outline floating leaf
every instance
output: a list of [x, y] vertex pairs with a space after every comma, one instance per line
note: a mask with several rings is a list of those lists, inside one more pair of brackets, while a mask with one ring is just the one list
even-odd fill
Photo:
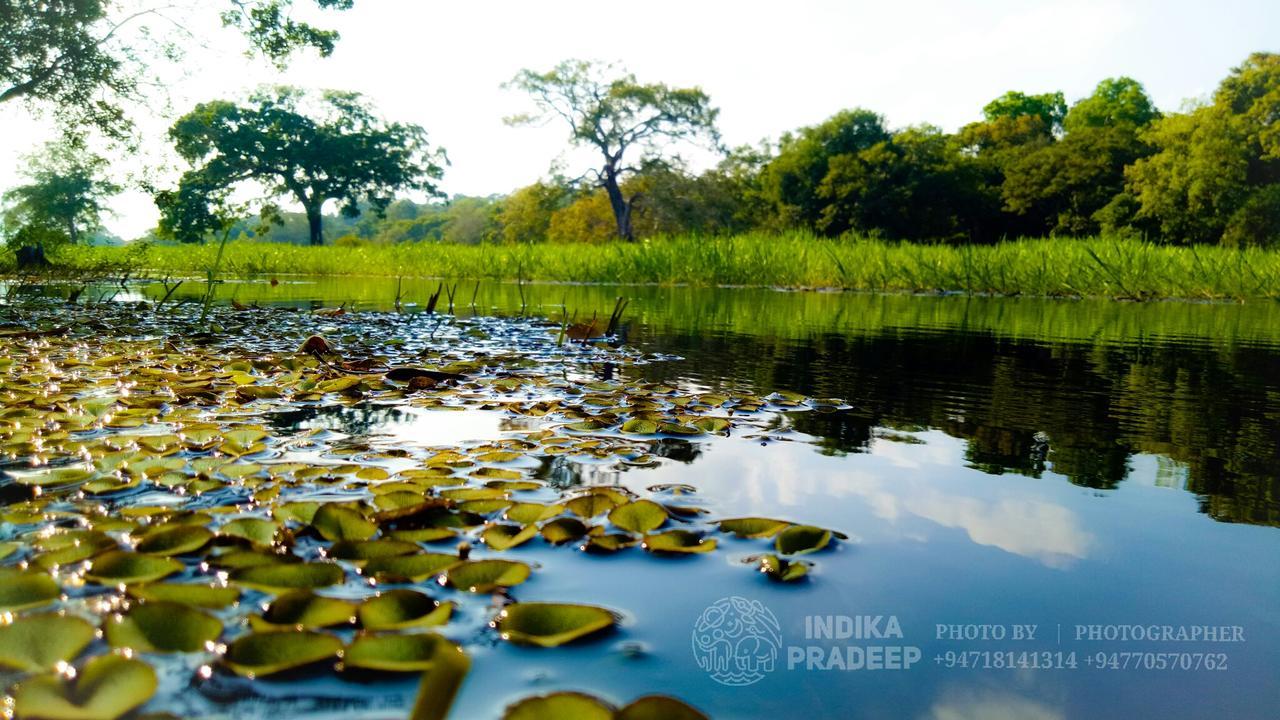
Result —
[[20, 617], [8, 624], [0, 626], [0, 666], [25, 672], [40, 672], [52, 670], [61, 662], [71, 661], [94, 640], [96, 632], [94, 626], [79, 617], [54, 613], [45, 613]]
[[129, 594], [140, 599], [150, 601], [169, 601], [209, 609], [220, 609], [231, 605], [239, 599], [241, 592], [238, 588], [214, 586], [201, 584], [169, 583], [151, 583], [145, 585], [129, 587]]
[[499, 587], [508, 587], [520, 584], [527, 580], [531, 572], [530, 567], [523, 563], [512, 561], [488, 559], [484, 560], [466, 561], [449, 568], [445, 576], [450, 586], [472, 592], [489, 592]]
[[114, 720], [149, 700], [155, 693], [158, 683], [154, 670], [144, 662], [115, 655], [103, 655], [90, 660], [72, 681], [64, 682], [59, 675], [41, 675], [22, 682], [14, 692], [14, 709], [18, 717], [50, 720]]
[[614, 720], [709, 720], [706, 715], [686, 704], [674, 698], [660, 695], [649, 695], [637, 699], [617, 712]]
[[560, 544], [576, 540], [587, 534], [588, 528], [583, 522], [575, 518], [566, 517], [554, 520], [543, 525], [541, 529], [542, 536], [549, 542], [556, 544]]
[[0, 572], [0, 610], [17, 610], [40, 606], [52, 601], [60, 596], [61, 590], [57, 582], [47, 574], [40, 572], [5, 569]]
[[770, 554], [761, 556], [759, 560], [759, 570], [772, 579], [783, 582], [791, 582], [799, 580], [807, 575], [808, 567], [806, 563], [798, 561], [789, 561]]
[[42, 470], [30, 473], [10, 473], [16, 482], [22, 485], [41, 487], [68, 486], [86, 481], [96, 474], [94, 470], [77, 467], [64, 467]]
[[717, 542], [713, 539], [705, 539], [695, 532], [677, 529], [646, 536], [643, 542], [643, 547], [650, 552], [669, 553], [700, 553], [709, 552], [715, 549]]
[[614, 716], [614, 709], [602, 701], [589, 695], [573, 692], [559, 692], [547, 695], [526, 698], [508, 707], [503, 715], [501, 720], [612, 720]]
[[602, 493], [590, 493], [569, 500], [565, 504], [569, 511], [583, 518], [591, 518], [608, 512], [621, 503], [608, 494]]
[[104, 554], [95, 558], [90, 568], [85, 574], [86, 578], [105, 585], [143, 583], [161, 579], [182, 570], [184, 566], [181, 562], [170, 558], [147, 555], [116, 550]]
[[222, 660], [225, 665], [237, 673], [250, 676], [263, 676], [318, 662], [335, 657], [342, 649], [343, 644], [337, 637], [323, 632], [304, 631], [300, 632], [282, 632], [251, 633], [241, 637], [229, 644]]
[[495, 622], [495, 626], [503, 638], [517, 643], [536, 645], [544, 647], [555, 647], [613, 626], [616, 621], [615, 616], [606, 609], [587, 605], [530, 602], [523, 602], [508, 606], [502, 611]]
[[314, 515], [312, 525], [326, 539], [331, 541], [342, 540], [367, 540], [377, 534], [378, 526], [360, 513], [350, 508], [338, 505], [327, 504], [322, 506]]
[[275, 537], [279, 527], [273, 522], [259, 518], [239, 518], [223, 525], [219, 530], [222, 535], [241, 538], [259, 546], [269, 546], [274, 543]]
[[440, 603], [420, 592], [404, 589], [393, 589], [364, 601], [357, 610], [361, 626], [368, 630], [385, 630], [442, 625], [448, 621], [453, 609], [452, 603]]
[[355, 618], [356, 606], [351, 602], [317, 595], [308, 590], [301, 590], [283, 594], [276, 598], [261, 616], [250, 616], [250, 625], [259, 632], [287, 628], [300, 628], [315, 629], [350, 623]]
[[727, 430], [730, 426], [730, 422], [727, 418], [713, 417], [701, 417], [693, 421], [693, 425], [700, 430], [710, 433], [719, 433]]
[[659, 433], [659, 424], [655, 421], [643, 418], [632, 418], [624, 423], [621, 428], [622, 432], [630, 434], [650, 435]]
[[137, 544], [135, 549], [140, 553], [169, 556], [189, 553], [201, 549], [214, 537], [210, 530], [197, 526], [179, 525], [171, 527], [164, 527], [146, 534]]
[[590, 536], [583, 549], [589, 552], [602, 553], [610, 553], [633, 546], [639, 543], [639, 539], [631, 535], [620, 533], [611, 533]]
[[369, 561], [364, 568], [364, 573], [382, 582], [398, 582], [402, 581], [419, 582], [437, 575], [460, 562], [460, 558], [455, 555], [439, 553], [422, 553], [413, 555], [376, 558]]
[[408, 555], [418, 552], [420, 548], [415, 543], [399, 540], [382, 539], [378, 540], [352, 541], [341, 541], [334, 543], [328, 551], [328, 555], [336, 559], [360, 562], [378, 558]]
[[535, 524], [523, 528], [518, 525], [506, 524], [496, 524], [488, 527], [482, 532], [481, 537], [486, 545], [497, 551], [502, 551], [519, 545], [538, 535], [539, 529]]
[[831, 539], [831, 532], [817, 527], [800, 525], [802, 526], [792, 526], [781, 532], [775, 540], [775, 547], [778, 553], [785, 555], [815, 552], [825, 547]]
[[231, 573], [230, 579], [244, 586], [268, 592], [298, 589], [311, 589], [330, 586], [343, 582], [345, 574], [342, 568], [333, 563], [293, 563], [260, 565], [237, 569]]
[[138, 603], [126, 614], [107, 620], [103, 627], [107, 642], [114, 647], [125, 647], [144, 652], [192, 652], [204, 649], [206, 644], [217, 639], [223, 628], [222, 623], [201, 611], [180, 603], [164, 601]]
[[666, 510], [660, 505], [648, 500], [639, 500], [615, 507], [609, 514], [609, 520], [622, 529], [637, 533], [644, 534], [661, 526], [666, 520], [668, 516]]
[[432, 632], [422, 634], [370, 635], [359, 636], [344, 652], [344, 662], [346, 666], [377, 670], [399, 672], [421, 671], [432, 667], [438, 651], [449, 642]]
[[785, 521], [756, 517], [746, 517], [722, 520], [718, 524], [718, 529], [722, 532], [730, 532], [741, 538], [759, 538], [772, 537], [791, 524]]
[[509, 507], [504, 514], [507, 519], [525, 525], [534, 523], [554, 517], [563, 511], [565, 507], [558, 505], [544, 505], [536, 503], [518, 503]]
[[470, 669], [470, 658], [454, 643], [441, 643], [435, 650], [432, 668], [424, 673], [414, 705], [409, 715], [410, 720], [445, 720], [458, 690]]

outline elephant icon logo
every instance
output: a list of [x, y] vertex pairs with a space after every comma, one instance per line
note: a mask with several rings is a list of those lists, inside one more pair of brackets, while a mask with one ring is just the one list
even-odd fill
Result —
[[772, 612], [760, 602], [737, 596], [721, 598], [706, 608], [696, 621], [692, 635], [692, 649], [699, 665], [714, 680], [728, 686], [745, 686], [757, 682], [774, 669], [782, 644], [779, 622]]

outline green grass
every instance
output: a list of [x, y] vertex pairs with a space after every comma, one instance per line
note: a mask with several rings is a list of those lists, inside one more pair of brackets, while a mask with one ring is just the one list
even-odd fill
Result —
[[[317, 248], [266, 243], [236, 242], [227, 246], [223, 275], [247, 277], [284, 275], [422, 277], [609, 283], [688, 284], [698, 286], [750, 286], [1078, 297], [1232, 299], [1280, 297], [1280, 250], [1161, 246], [1130, 239], [1055, 239], [1011, 241], [991, 246], [912, 245], [860, 239], [823, 239], [800, 233], [770, 234], [754, 233], [726, 238], [675, 237], [633, 243], [458, 246], [437, 244]], [[52, 260], [70, 271], [99, 272], [116, 266], [163, 275], [200, 277], [213, 263], [216, 245], [200, 246], [153, 246], [146, 248], [64, 248]]]

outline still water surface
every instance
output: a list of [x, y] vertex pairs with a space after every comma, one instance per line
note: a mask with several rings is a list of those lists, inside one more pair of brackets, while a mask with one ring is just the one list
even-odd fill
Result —
[[[633, 378], [760, 393], [781, 390], [846, 400], [849, 411], [781, 416], [768, 437], [670, 443], [658, 468], [626, 470], [548, 461], [537, 472], [557, 485], [621, 483], [639, 492], [668, 482], [695, 486], [694, 500], [718, 517], [760, 515], [832, 527], [851, 539], [815, 556], [811, 580], [791, 587], [743, 569], [742, 558], [768, 550], [766, 541], [726, 539], [720, 552], [671, 561], [636, 551], [603, 558], [529, 543], [506, 554], [546, 567], [517, 592], [521, 600], [582, 601], [613, 607], [626, 617], [621, 631], [600, 640], [549, 651], [497, 643], [479, 622], [454, 631], [473, 656], [473, 666], [454, 716], [494, 717], [519, 696], [562, 689], [582, 690], [622, 703], [652, 691], [674, 694], [718, 718], [1273, 718], [1280, 704], [1280, 307], [1275, 304], [1122, 303], [656, 288], [459, 284], [453, 311], [607, 318], [617, 296], [627, 296], [626, 342], [641, 351], [675, 357], [625, 369]], [[778, 619], [782, 641], [774, 668], [749, 686], [725, 686], [700, 669], [691, 644], [694, 623], [709, 605], [731, 595], [759, 601]], [[324, 427], [362, 437], [432, 445], [499, 436], [513, 429], [500, 414], [358, 409], [279, 419], [292, 427]], [[284, 280], [278, 284], [226, 283], [219, 296], [249, 303], [391, 309], [397, 292], [395, 280]], [[335, 690], [320, 683], [240, 710], [247, 714], [387, 715], [402, 712], [384, 687]], [[1228, 626], [1244, 642], [1089, 641], [1091, 625]], [[813, 616], [894, 617], [902, 637], [850, 639], [805, 637]], [[834, 667], [830, 653], [883, 645], [919, 647], [921, 659], [907, 670], [851, 670]], [[1004, 627], [1005, 639], [939, 639], [939, 625]], [[400, 289], [406, 310], [420, 310], [438, 284], [405, 281]], [[1035, 626], [1034, 640], [1012, 640], [1013, 625]], [[195, 297], [200, 289], [183, 287], [174, 297]]]

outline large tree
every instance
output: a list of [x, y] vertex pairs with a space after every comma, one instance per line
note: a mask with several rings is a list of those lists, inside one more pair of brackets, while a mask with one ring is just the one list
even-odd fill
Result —
[[590, 148], [599, 153], [601, 164], [586, 175], [605, 191], [614, 216], [618, 237], [627, 240], [634, 239], [632, 214], [637, 195], [625, 193], [621, 185], [626, 177], [661, 161], [665, 144], [675, 141], [707, 141], [718, 150], [719, 138], [715, 123], [719, 111], [711, 106], [709, 96], [699, 88], [673, 88], [663, 84], [640, 84], [633, 75], [612, 66], [568, 59], [546, 73], [525, 69], [505, 86], [525, 91], [532, 97], [536, 108], [534, 112], [507, 118], [508, 123], [515, 125], [535, 124], [558, 118], [570, 126], [570, 143], [575, 146]]
[[[270, 198], [287, 197], [297, 201], [307, 215], [311, 245], [323, 243], [322, 217], [325, 204], [333, 200], [345, 217], [358, 217], [364, 204], [381, 214], [392, 201], [396, 191], [417, 190], [436, 195], [436, 182], [443, 174], [444, 153], [428, 146], [424, 130], [417, 125], [385, 122], [378, 118], [357, 93], [327, 91], [315, 96], [294, 88], [278, 87], [256, 92], [245, 106], [228, 101], [205, 102], [176, 121], [169, 133], [180, 156], [193, 166], [181, 177], [176, 197], [215, 193], [251, 181]], [[193, 233], [179, 233], [179, 239], [193, 241], [201, 239]]]
[[[74, 127], [93, 127], [118, 140], [130, 129], [126, 108], [143, 99], [151, 80], [146, 70], [151, 59], [178, 56], [183, 45], [190, 42], [183, 26], [191, 11], [203, 11], [206, 7], [179, 8], [109, 0], [3, 0], [0, 4], [0, 103], [25, 100], [33, 111], [50, 110], [59, 121]], [[331, 54], [338, 32], [317, 28], [292, 17], [293, 0], [220, 0], [222, 24], [241, 30], [255, 50], [280, 65], [299, 48], [313, 47], [323, 55]], [[355, 0], [310, 0], [320, 8], [348, 9]]]
[[107, 161], [88, 151], [77, 138], [66, 138], [61, 141], [47, 144], [41, 151], [30, 156], [24, 172], [29, 181], [4, 193], [5, 204], [4, 223], [9, 235], [39, 236], [47, 238], [58, 237], [73, 243], [78, 242], [87, 234], [100, 229], [102, 216], [107, 213], [106, 201], [121, 189], [105, 177]]

